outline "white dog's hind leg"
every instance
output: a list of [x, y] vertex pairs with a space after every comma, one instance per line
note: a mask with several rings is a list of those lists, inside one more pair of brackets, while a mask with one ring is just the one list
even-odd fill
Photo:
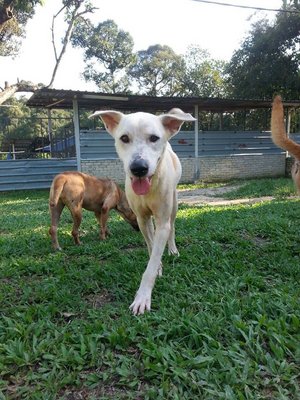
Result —
[[170, 219], [170, 234], [168, 240], [168, 253], [172, 255], [176, 255], [179, 256], [179, 253], [175, 243], [175, 220], [178, 208], [178, 204], [177, 193], [175, 189], [173, 196], [173, 202], [172, 213]]
[[143, 314], [146, 310], [150, 310], [151, 306], [151, 296], [155, 281], [157, 275], [161, 264], [161, 260], [163, 253], [165, 247], [170, 233], [170, 222], [158, 224], [156, 228], [151, 256], [146, 269], [144, 273], [141, 281], [140, 286], [136, 294], [134, 301], [130, 306], [130, 308], [134, 315]]

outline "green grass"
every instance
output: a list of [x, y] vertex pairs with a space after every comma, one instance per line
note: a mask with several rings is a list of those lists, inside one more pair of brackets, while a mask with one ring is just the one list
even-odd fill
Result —
[[[71, 219], [66, 209], [58, 233], [63, 252], [52, 253], [48, 233], [49, 221], [46, 191], [0, 193], [0, 302], [1, 306], [0, 329], [0, 399], [176, 399], [181, 400], [214, 399], [300, 399], [300, 393], [300, 282], [300, 200], [281, 198], [253, 205], [180, 207], [177, 220], [177, 243], [181, 256], [175, 259], [165, 254], [163, 277], [157, 280], [153, 294], [152, 311], [142, 316], [133, 317], [127, 308], [132, 301], [147, 262], [147, 250], [140, 233], [136, 232], [113, 211], [109, 220], [111, 235], [107, 241], [98, 241], [98, 228], [93, 214], [85, 211], [82, 226], [82, 246], [76, 248], [71, 237]], [[287, 180], [270, 180], [265, 192], [270, 195], [285, 187]], [[259, 182], [251, 182], [253, 198], [261, 194]]]

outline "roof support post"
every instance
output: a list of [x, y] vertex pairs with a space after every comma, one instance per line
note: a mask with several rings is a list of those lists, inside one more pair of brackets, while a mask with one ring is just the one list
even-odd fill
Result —
[[80, 132], [79, 113], [78, 100], [75, 98], [73, 98], [73, 121], [74, 125], [75, 145], [76, 152], [77, 166], [77, 170], [81, 172], [81, 162], [80, 143]]
[[195, 144], [195, 148], [194, 175], [194, 181], [196, 181], [200, 177], [199, 158], [198, 150], [199, 148], [198, 144], [199, 126], [199, 109], [198, 105], [195, 105], [194, 111], [195, 123], [195, 141], [194, 139]]
[[288, 110], [287, 125], [287, 134], [289, 137], [290, 133], [291, 123], [291, 118], [292, 110], [290, 109]]
[[51, 113], [51, 109], [48, 108], [47, 112], [48, 120], [48, 136], [50, 144], [50, 156], [52, 159], [53, 142], [53, 137], [52, 122]]

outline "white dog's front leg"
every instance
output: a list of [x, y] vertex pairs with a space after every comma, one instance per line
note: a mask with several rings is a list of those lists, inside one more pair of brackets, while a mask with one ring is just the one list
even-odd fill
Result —
[[156, 229], [153, 246], [152, 252], [146, 269], [143, 275], [140, 286], [135, 297], [134, 302], [130, 305], [130, 309], [131, 309], [134, 315], [143, 314], [147, 310], [149, 311], [151, 308], [151, 298], [152, 290], [154, 286], [156, 277], [158, 275], [161, 264], [161, 260], [163, 252], [167, 242], [170, 232], [170, 226], [169, 222], [162, 224], [158, 224]]
[[140, 286], [137, 292], [134, 300], [130, 307], [134, 315], [143, 314], [144, 314], [145, 310], [150, 311], [151, 307], [151, 297], [152, 291], [154, 284], [153, 279], [149, 279], [145, 277], [145, 272], [144, 274]]

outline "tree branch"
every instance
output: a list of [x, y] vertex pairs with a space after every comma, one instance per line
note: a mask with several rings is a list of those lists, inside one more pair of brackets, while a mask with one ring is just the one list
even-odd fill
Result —
[[52, 25], [52, 41], [54, 52], [56, 64], [55, 65], [49, 85], [46, 87], [51, 88], [54, 81], [63, 56], [65, 54], [67, 46], [70, 40], [76, 20], [85, 14], [92, 12], [98, 8], [93, 7], [83, 10], [82, 12], [78, 12], [78, 11], [82, 4], [82, 1], [78, 1], [71, 15], [68, 26], [67, 30], [63, 39], [63, 44], [59, 56], [55, 45], [54, 34], [54, 25], [55, 19], [67, 6], [62, 7], [57, 14], [53, 16]]
[[10, 85], [6, 82], [5, 83], [5, 88], [0, 93], [0, 105], [2, 104], [11, 97], [17, 92], [33, 92], [38, 89], [38, 86], [33, 84], [33, 83], [25, 81], [21, 81], [17, 83], [16, 84]]
[[56, 46], [55, 41], [55, 36], [54, 31], [55, 20], [58, 16], [66, 7], [67, 6], [63, 6], [54, 16], [53, 14], [51, 30], [52, 43], [54, 54], [55, 60], [57, 64], [58, 59]]

